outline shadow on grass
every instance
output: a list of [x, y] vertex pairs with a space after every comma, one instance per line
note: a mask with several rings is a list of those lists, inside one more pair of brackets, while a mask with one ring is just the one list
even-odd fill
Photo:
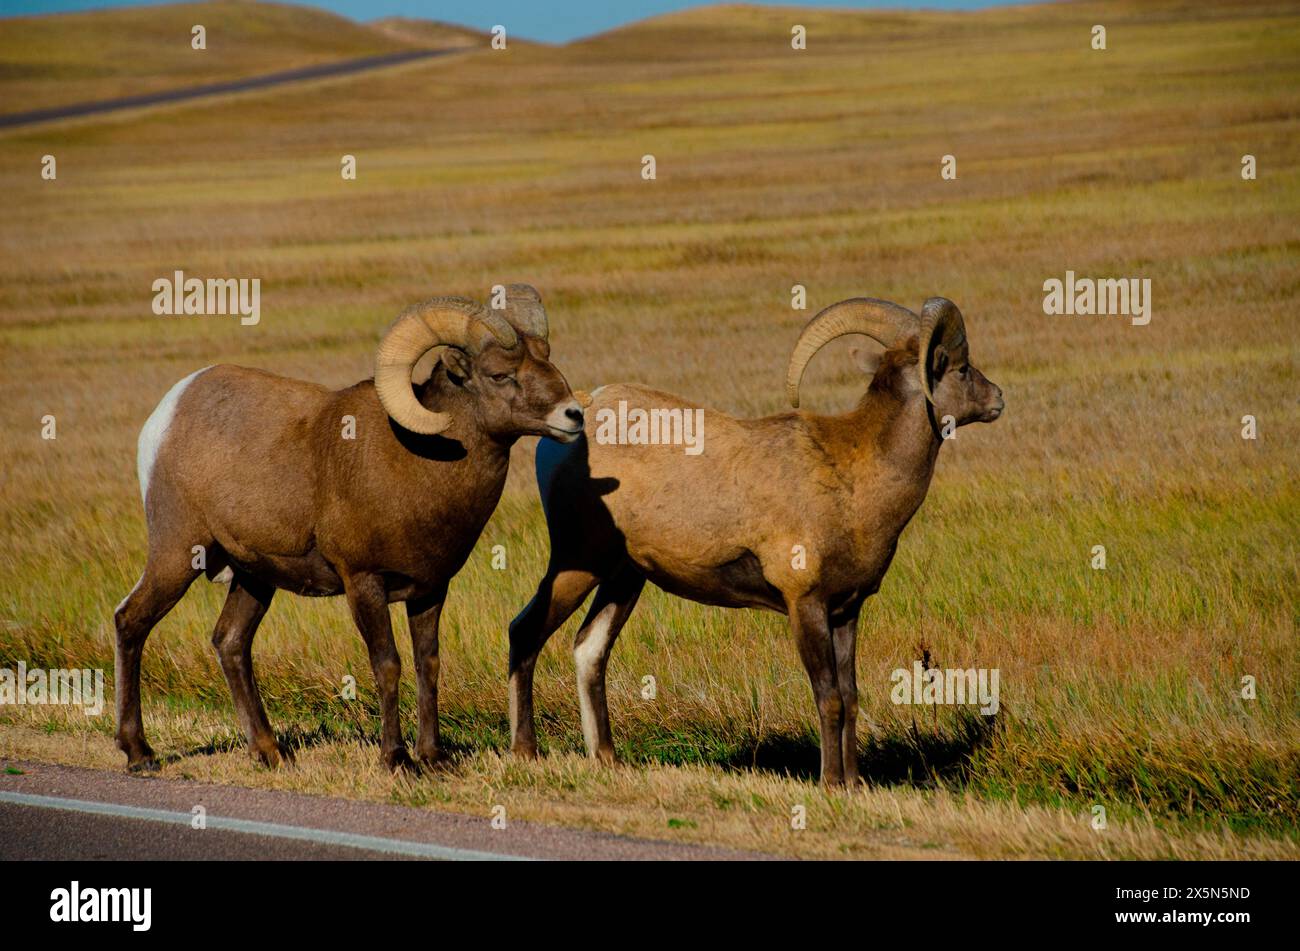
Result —
[[939, 783], [963, 785], [972, 779], [976, 754], [992, 742], [1000, 728], [999, 715], [985, 716], [961, 709], [949, 729], [936, 732], [923, 732], [914, 721], [908, 730], [870, 738], [859, 758], [861, 775], [869, 782], [875, 784], [903, 784], [929, 786]]
[[[325, 718], [299, 713], [297, 722], [276, 716], [274, 712], [270, 715], [277, 741], [293, 753], [335, 743], [354, 743], [374, 748], [379, 757], [380, 737], [379, 717], [360, 710], [355, 718], [345, 719], [335, 716]], [[445, 757], [455, 758], [468, 755], [485, 748], [499, 748], [501, 737], [506, 735], [507, 725], [504, 719], [496, 715], [458, 712], [443, 715], [441, 725], [441, 750]], [[243, 734], [233, 730], [213, 737], [206, 742], [165, 756], [166, 762], [176, 762], [189, 758], [246, 750], [247, 744]], [[416, 738], [413, 731], [408, 731], [405, 737], [408, 747], [414, 748]]]
[[[936, 730], [921, 729], [915, 722], [908, 728], [869, 737], [859, 751], [859, 771], [863, 780], [874, 785], [902, 784], [925, 787], [940, 783], [963, 784], [970, 780], [976, 753], [990, 744], [999, 729], [998, 716], [986, 717], [963, 710], [957, 711], [951, 722]], [[621, 751], [630, 762], [681, 765], [689, 763], [720, 766], [729, 770], [766, 772], [806, 781], [817, 781], [820, 770], [820, 742], [814, 731], [740, 735], [712, 727], [703, 727], [698, 730], [680, 730], [662, 734], [644, 734], [628, 738]]]
[[[738, 772], [751, 771], [817, 782], [820, 770], [820, 743], [815, 730], [755, 734], [751, 729], [734, 724], [706, 723], [670, 729], [639, 728], [618, 742], [620, 758], [633, 765], [711, 765]], [[990, 743], [999, 729], [999, 719], [958, 709], [946, 722], [932, 727], [908, 726], [869, 736], [859, 751], [859, 771], [863, 780], [874, 785], [904, 784], [919, 787], [970, 782], [975, 754]], [[299, 715], [296, 721], [291, 717], [276, 730], [277, 739], [294, 753], [343, 741], [379, 748], [379, 719], [358, 709], [353, 717]], [[488, 749], [503, 751], [509, 748], [509, 724], [498, 712], [482, 710], [443, 711], [441, 725], [442, 755], [450, 763]], [[579, 732], [561, 719], [541, 715], [537, 721], [542, 754], [586, 752]], [[243, 735], [234, 730], [166, 757], [170, 762], [246, 749]], [[415, 737], [407, 734], [408, 745], [413, 745]]]
[[[1220, 748], [1214, 769], [1203, 775], [1190, 771], [1187, 764], [1200, 765], [1194, 750], [1154, 748], [1135, 737], [1103, 747], [1061, 745], [1061, 738], [1031, 733], [1011, 751], [996, 746], [1000, 734], [1021, 722], [1004, 707], [999, 715], [987, 718], [962, 708], [873, 731], [859, 749], [859, 775], [868, 785], [959, 789], [983, 796], [1069, 808], [1105, 797], [1130, 805], [1133, 815], [1167, 815], [1211, 831], [1227, 826], [1235, 831], [1297, 837], [1295, 754], [1263, 757], [1249, 744]], [[616, 735], [619, 757], [630, 766], [711, 766], [741, 774], [765, 774], [814, 783], [819, 779], [820, 751], [818, 736], [812, 729], [756, 733], [748, 721], [700, 721], [671, 727], [643, 722], [629, 725]], [[271, 713], [278, 740], [294, 752], [346, 742], [373, 749], [378, 761], [380, 728], [374, 705], [359, 704], [342, 713], [302, 704]], [[442, 759], [439, 768], [452, 770], [485, 751], [507, 752], [510, 725], [500, 709], [464, 707], [442, 711]], [[542, 756], [586, 753], [580, 731], [569, 716], [538, 714], [538, 731]], [[205, 742], [159, 757], [167, 763], [246, 750], [245, 741], [232, 720], [230, 729], [215, 733]], [[408, 747], [414, 749], [413, 711], [403, 710]]]

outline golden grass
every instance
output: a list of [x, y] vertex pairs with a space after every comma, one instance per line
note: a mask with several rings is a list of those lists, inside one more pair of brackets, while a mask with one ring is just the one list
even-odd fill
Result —
[[[510, 814], [808, 854], [900, 854], [933, 843], [958, 855], [1293, 856], [1300, 821], [1295, 447], [1300, 431], [1293, 321], [1300, 214], [1297, 6], [1105, 3], [930, 14], [715, 8], [658, 19], [564, 48], [524, 47], [143, 116], [14, 132], [1, 138], [0, 418], [9, 437], [0, 470], [0, 663], [112, 667], [111, 609], [136, 580], [145, 544], [133, 463], [137, 428], [172, 381], [209, 362], [239, 362], [340, 386], [369, 374], [376, 335], [405, 303], [436, 292], [482, 295], [493, 282], [531, 280], [547, 296], [556, 358], [576, 388], [635, 379], [745, 415], [781, 410], [788, 352], [808, 312], [790, 311], [790, 285], [807, 285], [810, 310], [862, 293], [915, 305], [932, 293], [953, 297], [966, 313], [974, 361], [1007, 391], [1008, 412], [996, 425], [967, 427], [943, 452], [929, 499], [907, 532], [882, 592], [865, 609], [859, 662], [867, 791], [825, 798], [806, 781], [816, 756], [808, 688], [780, 617], [708, 609], [649, 591], [614, 649], [609, 682], [616, 741], [633, 766], [607, 775], [572, 758], [581, 747], [565, 628], [538, 667], [540, 726], [555, 759], [532, 766], [505, 761], [505, 629], [544, 567], [547, 540], [531, 484], [531, 445], [520, 445], [506, 498], [453, 589], [444, 623], [442, 700], [455, 761], [408, 794], [472, 811], [488, 796], [509, 796]], [[257, 659], [274, 722], [304, 743], [297, 773], [271, 777], [243, 763], [228, 695], [207, 643], [222, 591], [202, 581], [155, 633], [146, 652], [146, 723], [161, 751], [217, 746], [167, 767], [237, 782], [279, 783], [386, 799], [401, 785], [373, 773], [375, 712], [364, 651], [342, 605], [280, 596], [258, 636]], [[995, 729], [890, 704], [888, 675], [925, 647], [942, 666], [1000, 668], [1004, 708]], [[261, 277], [263, 321], [164, 320], [149, 313], [150, 281], [179, 267], [195, 275]], [[1152, 278], [1154, 320], [1043, 316], [1041, 283], [1065, 273]], [[73, 728], [30, 710], [5, 713], [0, 750], [114, 766], [106, 722]], [[833, 411], [849, 406], [863, 386], [836, 347], [811, 367], [804, 405]], [[796, 841], [778, 828], [796, 794], [825, 804], [817, 835]], [[898, 836], [879, 825], [894, 802], [916, 823]], [[364, 689], [359, 707], [335, 699], [345, 673]], [[789, 51], [790, 23], [809, 26], [809, 51]], [[766, 806], [732, 812], [715, 804], [712, 791]], [[58, 155], [59, 180], [40, 181], [37, 156]], [[1104, 804], [1112, 825], [1099, 835], [1081, 817]], [[1088, 30], [1107, 23], [1110, 50], [1089, 51]], [[342, 153], [358, 155], [358, 181], [339, 179]], [[1244, 152], [1259, 157], [1259, 181], [1239, 178]], [[940, 181], [939, 158], [957, 155], [959, 180]], [[1239, 438], [1243, 414], [1259, 418], [1259, 441]], [[58, 441], [38, 438], [44, 414], [58, 416]], [[656, 154], [658, 180], [640, 180], [642, 154]], [[509, 569], [490, 569], [493, 544], [507, 545]], [[1094, 544], [1108, 548], [1107, 572], [1087, 565]], [[644, 674], [658, 678], [657, 702], [639, 699]], [[1239, 698], [1244, 675], [1258, 678], [1258, 700]], [[697, 824], [667, 832], [664, 814]]]
[[[852, 795], [828, 794], [817, 786], [770, 774], [741, 774], [703, 766], [602, 767], [575, 753], [557, 754], [529, 765], [492, 750], [457, 755], [443, 770], [418, 776], [392, 775], [380, 765], [372, 744], [340, 739], [302, 749], [293, 765], [273, 772], [253, 766], [219, 717], [183, 714], [156, 719], [157, 737], [185, 747], [197, 736], [221, 736], [216, 745], [164, 766], [160, 776], [434, 808], [487, 818], [495, 806], [504, 806], [509, 820], [561, 824], [616, 834], [770, 852], [811, 859], [1299, 859], [1300, 847], [1292, 840], [1239, 835], [1225, 828], [1173, 834], [1149, 817], [1135, 817], [1095, 830], [1091, 813], [978, 799], [943, 790], [917, 790], [904, 785], [863, 788]], [[33, 760], [116, 769], [120, 755], [109, 738], [87, 727], [88, 719], [78, 713], [45, 721], [41, 730], [0, 715], [0, 758], [12, 761]], [[796, 806], [803, 806], [804, 829], [792, 827]]]

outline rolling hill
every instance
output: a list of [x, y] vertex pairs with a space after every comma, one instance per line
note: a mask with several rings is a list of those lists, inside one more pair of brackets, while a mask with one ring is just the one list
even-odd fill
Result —
[[[411, 37], [367, 26], [310, 7], [258, 2], [213, 2], [124, 8], [80, 13], [0, 19], [0, 115], [235, 79], [338, 60], [386, 53], [424, 45]], [[191, 49], [191, 28], [198, 23], [206, 28], [206, 50]]]

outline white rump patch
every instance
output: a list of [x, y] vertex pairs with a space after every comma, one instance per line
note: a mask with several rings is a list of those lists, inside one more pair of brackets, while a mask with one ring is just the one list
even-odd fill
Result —
[[137, 468], [142, 501], [147, 500], [147, 493], [159, 449], [172, 421], [179, 398], [191, 382], [202, 373], [212, 367], [208, 366], [194, 372], [178, 382], [169, 390], [147, 420], [139, 435], [137, 457]]

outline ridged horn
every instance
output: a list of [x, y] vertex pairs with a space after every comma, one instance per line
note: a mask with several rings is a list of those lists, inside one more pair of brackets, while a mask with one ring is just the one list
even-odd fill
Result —
[[891, 349], [917, 329], [919, 318], [915, 313], [895, 303], [871, 298], [852, 298], [834, 304], [824, 309], [811, 319], [802, 332], [792, 353], [787, 374], [787, 393], [792, 407], [799, 407], [799, 386], [806, 367], [816, 353], [830, 341], [846, 334], [865, 334]]
[[419, 434], [434, 435], [442, 432], [450, 425], [451, 415], [425, 409], [415, 397], [411, 377], [413, 367], [424, 354], [435, 347], [450, 346], [475, 354], [493, 337], [505, 347], [514, 347], [518, 341], [515, 331], [501, 315], [488, 312], [473, 300], [456, 297], [438, 297], [409, 307], [400, 314], [382, 338], [376, 354], [375, 385], [377, 394], [388, 415], [403, 428]]
[[922, 308], [919, 338], [919, 358], [918, 363], [921, 385], [927, 400], [933, 405], [932, 357], [936, 347], [942, 344], [947, 352], [950, 366], [964, 364], [968, 358], [968, 349], [963, 317], [955, 304], [944, 297], [934, 297], [927, 300]]
[[548, 320], [538, 291], [532, 285], [516, 283], [505, 287], [505, 307], [501, 312], [508, 323], [520, 334], [548, 339]]

